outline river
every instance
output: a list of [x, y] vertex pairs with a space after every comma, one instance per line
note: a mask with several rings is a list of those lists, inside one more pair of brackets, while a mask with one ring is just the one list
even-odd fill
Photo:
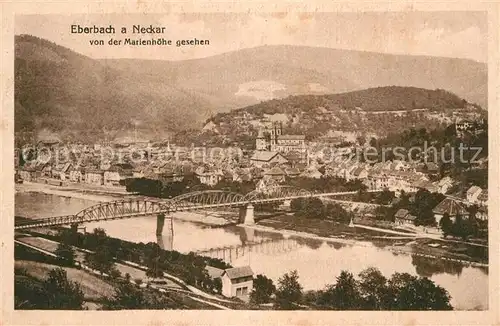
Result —
[[[166, 226], [163, 237], [157, 238], [155, 234], [156, 224], [156, 217], [140, 217], [128, 219], [91, 223], [85, 225], [88, 232], [97, 227], [103, 228], [110, 236], [133, 242], [156, 242], [166, 249], [173, 249], [181, 252], [202, 251], [207, 255], [224, 259], [234, 266], [250, 265], [255, 274], [264, 274], [276, 282], [281, 275], [292, 270], [298, 270], [299, 280], [305, 290], [322, 289], [325, 285], [333, 283], [343, 269], [356, 274], [369, 267], [377, 267], [387, 278], [396, 272], [429, 277], [437, 284], [447, 289], [452, 298], [452, 304], [456, 310], [488, 310], [488, 272], [486, 268], [469, 267], [441, 260], [396, 253], [376, 246], [370, 242], [361, 242], [355, 245], [337, 243], [297, 237], [287, 237], [275, 232], [265, 232], [238, 226], [214, 227], [177, 219], [173, 219], [173, 237]], [[15, 215], [36, 218], [73, 214], [96, 203], [92, 200], [66, 197], [36, 192], [18, 192], [15, 196]]]

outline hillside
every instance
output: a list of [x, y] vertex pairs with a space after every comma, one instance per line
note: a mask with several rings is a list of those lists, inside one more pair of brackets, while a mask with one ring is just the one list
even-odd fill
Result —
[[238, 141], [247, 146], [252, 146], [259, 127], [265, 119], [283, 124], [283, 133], [298, 134], [305, 134], [309, 140], [330, 139], [341, 141], [354, 141], [358, 135], [371, 135], [379, 137], [413, 127], [423, 127], [428, 129], [452, 123], [458, 118], [473, 119], [486, 116], [486, 112], [476, 105], [470, 103], [452, 93], [439, 89], [433, 90], [411, 87], [389, 86], [337, 94], [321, 95], [303, 95], [271, 100], [225, 113], [220, 113], [207, 120], [203, 131], [189, 135], [182, 133], [182, 138], [192, 142], [220, 143]]
[[[191, 91], [173, 86], [160, 80], [156, 80], [144, 74], [140, 75], [113, 68], [99, 61], [78, 54], [70, 50], [47, 41], [29, 36], [18, 36], [15, 43], [15, 131], [47, 128], [53, 131], [67, 133], [74, 131], [88, 135], [95, 135], [105, 130], [123, 130], [130, 129], [137, 124], [139, 128], [180, 130], [190, 126], [190, 122], [197, 119], [203, 108], [208, 106], [207, 101]], [[186, 111], [187, 107], [196, 109]]]
[[250, 93], [246, 100], [241, 96], [239, 103], [264, 100], [255, 90], [266, 91], [264, 81], [273, 82], [275, 86], [285, 85], [287, 89], [274, 91], [275, 97], [303, 94], [329, 94], [389, 85], [418, 87], [430, 89], [442, 88], [452, 92], [471, 102], [486, 107], [487, 97], [484, 90], [487, 83], [487, 65], [470, 60], [434, 57], [397, 55], [325, 48], [281, 45], [283, 46], [264, 46], [231, 52], [206, 58], [176, 62], [133, 60], [107, 60], [111, 66], [129, 69], [133, 66], [138, 70], [144, 70], [159, 77], [169, 75], [169, 81], [183, 87], [196, 90], [214, 96], [222, 96], [235, 95], [250, 82], [256, 83], [254, 94]]
[[416, 56], [395, 55], [323, 48], [292, 46], [265, 46], [237, 51], [200, 59], [180, 61], [138, 60], [132, 59], [94, 60], [42, 39], [24, 35], [15, 38], [16, 109], [16, 131], [46, 128], [55, 131], [69, 131], [94, 135], [104, 130], [117, 132], [130, 129], [136, 124], [142, 133], [159, 134], [200, 127], [205, 119], [217, 113], [256, 104], [270, 99], [307, 94], [324, 95], [390, 85], [418, 87], [432, 89], [445, 89], [470, 102], [486, 108], [487, 65], [469, 60]]

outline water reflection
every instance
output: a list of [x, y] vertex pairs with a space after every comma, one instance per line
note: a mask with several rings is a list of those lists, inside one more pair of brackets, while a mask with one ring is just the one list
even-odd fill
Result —
[[338, 250], [346, 246], [346, 244], [337, 242], [327, 242], [327, 244], [328, 246], [333, 248], [337, 250]]
[[416, 269], [417, 274], [420, 276], [431, 278], [433, 275], [446, 273], [447, 274], [459, 276], [461, 275], [464, 267], [463, 265], [457, 262], [447, 260], [424, 257], [418, 255], [411, 255], [412, 261], [412, 265], [414, 265]]
[[294, 236], [290, 238], [293, 239], [300, 245], [304, 245], [313, 250], [320, 248], [325, 242], [321, 240], [306, 238]]
[[173, 249], [173, 234], [169, 234], [167, 235], [157, 236], [157, 241], [156, 241], [160, 248], [165, 250], [172, 251]]

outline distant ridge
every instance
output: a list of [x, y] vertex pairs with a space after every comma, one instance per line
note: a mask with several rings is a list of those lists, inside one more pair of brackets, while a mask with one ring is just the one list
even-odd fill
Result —
[[323, 48], [295, 46], [263, 46], [221, 54], [206, 58], [181, 61], [141, 60], [131, 59], [95, 60], [46, 40], [27, 35], [15, 36], [15, 131], [47, 129], [62, 133], [86, 133], [96, 135], [104, 130], [125, 131], [137, 128], [142, 132], [161, 135], [167, 132], [174, 132], [188, 128], [199, 128], [208, 117], [218, 113], [259, 103], [272, 98], [284, 98], [291, 95], [312, 94], [332, 94], [388, 85], [407, 86], [430, 89], [443, 89], [485, 108], [487, 103], [487, 65], [470, 60], [434, 57], [397, 55]]

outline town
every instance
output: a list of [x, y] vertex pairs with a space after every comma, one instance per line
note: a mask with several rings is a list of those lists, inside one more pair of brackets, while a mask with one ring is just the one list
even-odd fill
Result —
[[[468, 216], [469, 208], [473, 205], [475, 218], [481, 221], [488, 221], [487, 205], [488, 191], [484, 184], [463, 184], [449, 173], [443, 173], [443, 163], [421, 159], [411, 161], [394, 160], [372, 163], [353, 155], [356, 149], [352, 146], [331, 149], [317, 146], [312, 142], [306, 142], [305, 136], [284, 134], [280, 123], [263, 120], [259, 127], [253, 150], [231, 147], [224, 148], [206, 147], [186, 147], [176, 146], [167, 141], [153, 143], [149, 141], [138, 142], [98, 144], [92, 146], [84, 144], [65, 144], [57, 140], [39, 141], [35, 147], [38, 151], [36, 159], [33, 152], [18, 152], [16, 158], [16, 180], [62, 186], [78, 185], [91, 189], [126, 190], [128, 184], [135, 179], [158, 181], [163, 187], [193, 178], [208, 189], [237, 184], [251, 184], [254, 189], [264, 189], [278, 185], [286, 184], [315, 189], [315, 183], [319, 184], [323, 180], [340, 180], [352, 186], [347, 190], [360, 191], [366, 190], [391, 192], [395, 202], [403, 195], [414, 195], [420, 190], [444, 195], [442, 201], [433, 208], [434, 223], [426, 223], [428, 228], [434, 226], [439, 230], [440, 219], [446, 214], [453, 222], [457, 215]], [[398, 226], [413, 226], [417, 218], [402, 207], [387, 218]], [[487, 170], [487, 156], [482, 156], [464, 168], [473, 173]], [[472, 122], [460, 121], [454, 126], [459, 137], [472, 129]], [[63, 148], [72, 155], [58, 155], [57, 151]], [[33, 159], [22, 158], [30, 154]], [[366, 200], [374, 203], [374, 197]]]

